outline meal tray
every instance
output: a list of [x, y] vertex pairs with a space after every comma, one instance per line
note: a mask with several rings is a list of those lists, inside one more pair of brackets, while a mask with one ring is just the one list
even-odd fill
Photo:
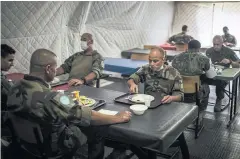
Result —
[[50, 83], [51, 87], [56, 87], [57, 86], [66, 84], [68, 81], [59, 81], [59, 82], [51, 84]]
[[91, 99], [93, 99], [97, 102], [92, 106], [91, 107], [93, 110], [102, 106], [106, 104], [106, 101], [101, 99], [93, 98]]
[[[127, 93], [125, 94], [124, 94], [114, 99], [114, 101], [122, 104], [133, 105], [133, 104], [137, 104], [139, 103], [135, 103], [129, 100], [128, 98], [130, 95], [134, 95], [136, 93]], [[156, 98], [153, 94], [152, 97], [153, 95], [155, 99], [151, 102], [151, 106], [147, 108], [155, 108], [161, 105], [162, 105], [161, 100], [163, 98], [158, 97]]]

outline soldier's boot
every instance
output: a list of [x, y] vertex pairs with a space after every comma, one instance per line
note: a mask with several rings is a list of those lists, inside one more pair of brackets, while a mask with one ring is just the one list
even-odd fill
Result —
[[214, 108], [214, 112], [221, 112], [222, 100], [223, 99], [218, 99], [217, 97], [216, 102]]

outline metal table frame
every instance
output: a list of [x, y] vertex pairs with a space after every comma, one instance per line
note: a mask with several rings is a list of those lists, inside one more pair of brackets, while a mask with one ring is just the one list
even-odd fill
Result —
[[[238, 86], [238, 82], [240, 78], [240, 68], [228, 68], [230, 69], [225, 69], [221, 74], [216, 76], [215, 79], [228, 81], [232, 81], [232, 87], [231, 92], [229, 89], [230, 105], [230, 117], [229, 121], [227, 125], [228, 128], [234, 120], [234, 119], [238, 113], [237, 110], [237, 102]], [[229, 106], [228, 104], [227, 106]]]

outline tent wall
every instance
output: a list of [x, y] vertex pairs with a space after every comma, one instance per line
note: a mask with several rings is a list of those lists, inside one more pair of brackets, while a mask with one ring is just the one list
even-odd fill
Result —
[[239, 29], [240, 23], [240, 2], [213, 2], [215, 3], [207, 2], [176, 2], [176, 8], [174, 17], [173, 28], [172, 34], [178, 33], [181, 31], [181, 27], [185, 24], [189, 26], [189, 34], [193, 36], [196, 39], [200, 40], [203, 46], [212, 45], [212, 39], [214, 35], [222, 35], [223, 33], [222, 29], [224, 26], [228, 26], [230, 33], [234, 35], [238, 39], [240, 39], [240, 33]]
[[58, 57], [58, 63], [61, 64], [69, 56], [76, 52], [81, 51], [80, 44], [80, 35], [85, 32], [89, 32], [93, 34], [94, 38], [94, 47], [105, 57], [120, 57], [121, 50], [137, 47], [141, 47], [145, 44], [159, 44], [164, 43], [170, 34], [174, 12], [174, 2], [88, 2], [46, 2], [29, 2], [1, 2], [1, 43], [5, 43], [8, 44], [17, 50], [15, 65], [10, 72], [15, 72], [17, 71], [27, 73], [29, 70], [29, 63], [30, 57], [34, 50], [41, 48], [49, 49], [55, 52]]

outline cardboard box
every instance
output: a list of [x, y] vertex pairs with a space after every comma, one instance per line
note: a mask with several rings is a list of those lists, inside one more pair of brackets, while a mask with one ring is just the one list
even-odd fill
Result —
[[156, 45], [144, 45], [144, 49], [151, 49], [155, 47], [160, 47]]
[[148, 62], [149, 58], [149, 56], [150, 55], [146, 54], [132, 53], [131, 55], [131, 59], [134, 60], [147, 60]]

